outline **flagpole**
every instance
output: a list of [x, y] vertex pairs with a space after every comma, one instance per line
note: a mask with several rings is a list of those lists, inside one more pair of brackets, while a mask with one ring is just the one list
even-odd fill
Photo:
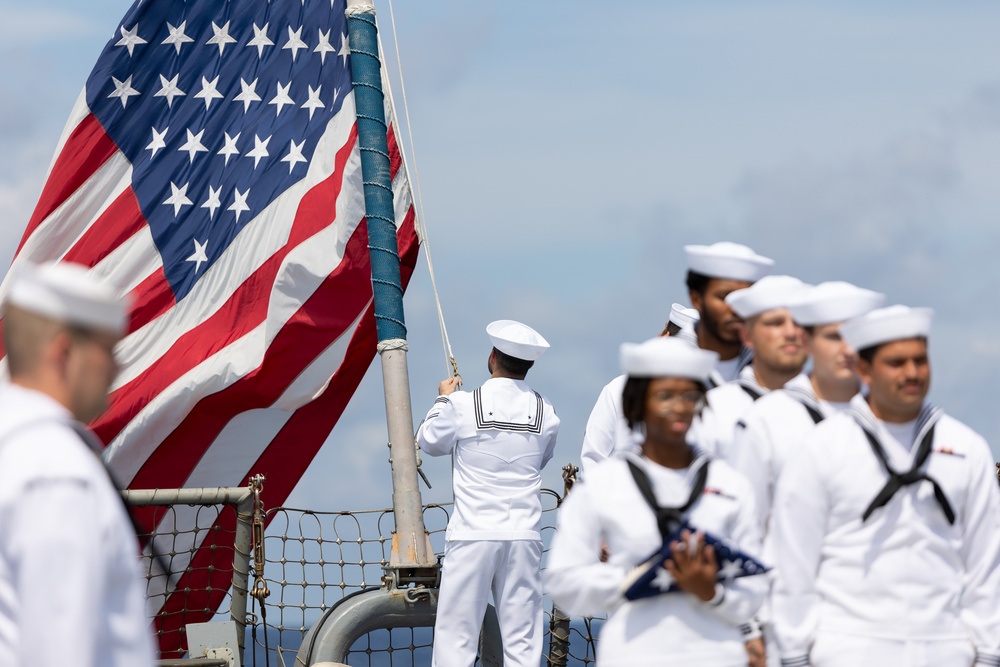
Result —
[[374, 7], [370, 0], [347, 0], [347, 15], [352, 79], [356, 108], [366, 211], [378, 347], [382, 366], [392, 474], [395, 527], [390, 563], [396, 570], [397, 583], [407, 576], [397, 568], [423, 568], [436, 566], [436, 561], [424, 526], [414, 439], [406, 354], [407, 348], [394, 209], [381, 74]]

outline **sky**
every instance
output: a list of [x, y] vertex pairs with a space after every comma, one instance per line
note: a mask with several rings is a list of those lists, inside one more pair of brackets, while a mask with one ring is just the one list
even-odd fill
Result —
[[[683, 245], [727, 240], [744, 243], [776, 261], [775, 271], [813, 282], [845, 280], [887, 293], [889, 303], [934, 307], [932, 401], [985, 436], [1000, 459], [1000, 422], [994, 379], [1000, 367], [1000, 315], [996, 310], [1000, 236], [1000, 4], [984, 2], [709, 2], [552, 0], [491, 3], [440, 0], [393, 5], [411, 126], [403, 133], [413, 180], [419, 191], [447, 334], [468, 389], [486, 380], [487, 324], [494, 319], [519, 319], [538, 329], [553, 345], [527, 377], [532, 386], [550, 398], [563, 422], [555, 456], [544, 475], [545, 487], [561, 489], [560, 466], [578, 462], [586, 419], [603, 385], [617, 374], [619, 343], [643, 340], [661, 331], [672, 302], [687, 302]], [[39, 193], [65, 121], [95, 60], [129, 6], [121, 0], [41, 0], [16, 5], [0, 0], [0, 147], [0, 262], [8, 264]], [[325, 510], [386, 507], [391, 493], [381, 374], [377, 358], [347, 411], [287, 504]], [[415, 424], [425, 415], [447, 370], [427, 260], [423, 254], [405, 298], [409, 345], [408, 362]], [[405, 117], [388, 2], [375, 0], [399, 117]], [[424, 501], [450, 500], [449, 460], [424, 459], [433, 489], [422, 488]]]

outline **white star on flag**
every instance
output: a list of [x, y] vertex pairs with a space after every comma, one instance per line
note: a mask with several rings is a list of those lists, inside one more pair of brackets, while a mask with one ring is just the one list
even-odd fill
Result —
[[165, 128], [162, 132], [158, 132], [155, 127], [151, 127], [152, 135], [152, 140], [149, 145], [146, 146], [146, 149], [151, 151], [150, 159], [155, 156], [156, 152], [161, 148], [165, 148], [166, 145], [164, 139], [169, 127]]
[[249, 187], [244, 193], [240, 193], [239, 188], [234, 188], [234, 203], [226, 210], [235, 211], [237, 223], [242, 212], [251, 210], [247, 204], [246, 200], [250, 192]]
[[337, 56], [344, 58], [343, 59], [345, 65], [347, 58], [350, 53], [350, 48], [348, 35], [344, 32], [342, 35], [342, 43]]
[[179, 74], [175, 74], [173, 78], [168, 81], [161, 73], [160, 77], [161, 85], [161, 89], [154, 94], [154, 97], [165, 97], [169, 108], [172, 108], [172, 102], [174, 97], [187, 95], [178, 86], [178, 82]]
[[242, 91], [232, 99], [233, 101], [242, 102], [244, 106], [244, 112], [247, 112], [251, 103], [257, 101], [261, 101], [262, 98], [256, 93], [255, 89], [259, 79], [255, 78], [252, 83], [248, 84], [245, 80], [241, 78], [240, 81]]
[[187, 43], [194, 42], [194, 39], [185, 34], [186, 20], [176, 27], [168, 22], [167, 24], [169, 36], [163, 40], [162, 44], [171, 44], [175, 46], [176, 52], [179, 55], [181, 51], [182, 44]]
[[336, 52], [336, 48], [330, 44], [329, 38], [332, 31], [328, 30], [325, 32], [318, 30], [318, 35], [319, 43], [313, 51], [315, 53], [320, 53], [321, 57], [321, 64], [325, 64], [325, 57], [327, 53]]
[[723, 564], [718, 573], [721, 578], [726, 581], [729, 581], [741, 574], [742, 566], [742, 561], [738, 559], [734, 560], [726, 560]]
[[295, 165], [299, 162], [309, 162], [304, 157], [302, 150], [305, 144], [304, 140], [297, 145], [293, 140], [290, 142], [289, 153], [281, 159], [281, 162], [289, 162], [289, 173], [291, 173]]
[[214, 80], [209, 82], [206, 77], [202, 77], [202, 88], [200, 92], [194, 95], [195, 98], [204, 99], [207, 111], [213, 99], [223, 98], [224, 96], [218, 92], [217, 87], [219, 76], [216, 76]]
[[298, 30], [293, 32], [292, 28], [288, 26], [289, 39], [282, 48], [282, 50], [292, 50], [292, 60], [295, 61], [298, 50], [309, 47], [301, 38], [302, 29], [301, 25]]
[[193, 205], [193, 202], [187, 198], [186, 194], [189, 184], [185, 183], [183, 187], [179, 188], [171, 180], [170, 184], [172, 195], [162, 203], [165, 205], [172, 205], [174, 208], [174, 217], [176, 218], [180, 211], [182, 206], [189, 205]]
[[229, 35], [228, 31], [231, 21], [227, 21], [225, 25], [220, 28], [213, 20], [212, 25], [214, 36], [207, 41], [206, 44], [217, 44], [219, 48], [219, 53], [222, 57], [226, 45], [230, 43], [237, 43], [236, 39]]
[[221, 201], [220, 196], [222, 187], [216, 189], [209, 185], [209, 192], [207, 200], [202, 204], [200, 208], [205, 208], [209, 209], [210, 220], [214, 219], [214, 214], [219, 207], [221, 207]]
[[276, 116], [280, 114], [284, 105], [294, 105], [294, 101], [288, 94], [291, 85], [291, 81], [283, 87], [279, 81], [276, 85], [277, 91], [275, 97], [270, 100], [268, 104], [277, 106]]
[[197, 135], [193, 134], [190, 129], [187, 129], [187, 141], [177, 149], [180, 153], [185, 151], [189, 153], [189, 160], [192, 164], [196, 153], [201, 152], [206, 152], [209, 150], [200, 142], [204, 133], [204, 129], [199, 131]]
[[308, 96], [308, 100], [300, 107], [309, 110], [309, 117], [311, 121], [314, 111], [318, 108], [325, 108], [325, 104], [320, 101], [319, 97], [322, 86], [318, 86], [314, 91], [311, 85], [307, 87], [309, 91]]
[[114, 77], [111, 78], [116, 88], [115, 91], [108, 95], [108, 98], [120, 98], [122, 103], [123, 108], [125, 108], [129, 97], [132, 96], [137, 96], [141, 94], [138, 90], [131, 87], [132, 75], [129, 75], [124, 82], [121, 81]]
[[219, 150], [217, 154], [224, 155], [224, 164], [228, 166], [228, 161], [231, 156], [240, 154], [239, 150], [236, 147], [236, 142], [242, 133], [237, 133], [235, 137], [231, 137], [226, 131], [225, 136], [225, 144], [222, 149]]
[[193, 240], [195, 247], [195, 252], [185, 260], [187, 261], [196, 263], [195, 271], [197, 274], [202, 263], [209, 261], [206, 252], [207, 244], [207, 240], [201, 244], [197, 240]]
[[265, 23], [263, 28], [259, 28], [254, 22], [253, 28], [255, 35], [246, 45], [252, 47], [257, 47], [259, 60], [263, 55], [264, 46], [273, 46], [274, 42], [267, 37], [267, 31], [270, 23]]
[[254, 158], [254, 168], [256, 169], [261, 159], [270, 155], [266, 149], [271, 137], [269, 136], [262, 141], [257, 134], [254, 138], [255, 143], [254, 148], [244, 156]]
[[668, 591], [670, 587], [674, 582], [673, 578], [663, 566], [657, 568], [657, 570], [653, 580], [652, 580], [651, 585], [662, 591]]
[[126, 30], [123, 25], [120, 28], [120, 32], [122, 37], [114, 46], [125, 46], [127, 49], [131, 58], [135, 46], [141, 44], [146, 44], [148, 41], [138, 36], [138, 23], [130, 30]]

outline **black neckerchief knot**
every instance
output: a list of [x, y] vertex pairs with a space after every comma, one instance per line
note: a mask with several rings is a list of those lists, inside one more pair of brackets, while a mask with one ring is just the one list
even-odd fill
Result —
[[644, 470], [633, 461], [627, 460], [630, 471], [643, 497], [655, 514], [659, 530], [663, 539], [667, 538], [672, 530], [672, 526], [682, 524], [686, 513], [704, 493], [706, 485], [710, 460], [706, 459], [697, 471], [695, 476], [695, 480], [688, 499], [683, 505], [676, 507], [662, 507], [657, 502], [648, 476]]
[[886, 505], [898, 490], [904, 487], [923, 481], [928, 481], [933, 485], [934, 495], [950, 525], [954, 525], [955, 515], [950, 503], [939, 483], [921, 469], [931, 453], [935, 425], [932, 425], [926, 432], [919, 445], [913, 464], [909, 470], [904, 472], [899, 472], [893, 469], [889, 464], [887, 456], [881, 444], [872, 432], [863, 426], [861, 427], [872, 449], [889, 478], [885, 485], [868, 507], [863, 514], [862, 521], [866, 521], [875, 510]]

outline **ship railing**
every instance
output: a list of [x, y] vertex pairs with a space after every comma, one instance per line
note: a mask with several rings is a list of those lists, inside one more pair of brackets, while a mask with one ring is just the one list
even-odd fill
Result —
[[[290, 667], [304, 664], [299, 655], [314, 625], [351, 597], [385, 587], [395, 525], [392, 508], [328, 512], [282, 507], [263, 510], [268, 528], [258, 533], [263, 539], [254, 540], [254, 494], [247, 487], [237, 488], [164, 490], [124, 493], [130, 504], [159, 507], [161, 514], [180, 511], [205, 515], [195, 523], [208, 528], [153, 534], [149, 543], [169, 563], [186, 561], [204, 538], [197, 531], [218, 530], [217, 516], [226, 511], [238, 515], [231, 548], [218, 556], [233, 563], [233, 580], [219, 608], [212, 611], [214, 621], [234, 621], [239, 629], [239, 664], [245, 666]], [[352, 643], [346, 662], [353, 667], [366, 666], [430, 665], [434, 630], [429, 627], [395, 627], [371, 630]], [[551, 667], [593, 665], [597, 633], [604, 619], [568, 619], [546, 597], [545, 660]], [[451, 504], [425, 504], [422, 514], [434, 552], [441, 559]], [[564, 494], [543, 488], [542, 534], [545, 553], [555, 532], [557, 509]], [[145, 549], [151, 610], [162, 606], [163, 596], [155, 582], [159, 571]], [[205, 621], [204, 605], [178, 605], [172, 600], [170, 613]], [[193, 601], [204, 599], [210, 591], [194, 590], [185, 592]], [[189, 655], [160, 655], [163, 667]], [[168, 625], [185, 627], [176, 619]], [[262, 589], [267, 595], [255, 595], [255, 589]], [[176, 525], [166, 520], [157, 525]], [[483, 665], [491, 664], [484, 654]]]
[[[266, 602], [268, 624], [255, 629], [254, 653], [247, 655], [245, 664], [284, 666], [303, 664], [300, 651], [310, 629], [344, 600], [365, 591], [383, 587], [384, 568], [389, 564], [393, 528], [392, 509], [334, 512], [325, 512], [279, 507], [267, 511], [271, 519], [265, 539], [265, 580], [273, 595]], [[347, 655], [347, 663], [353, 666], [412, 665], [416, 667], [430, 665], [433, 636], [432, 628], [395, 628], [370, 631], [355, 642]], [[595, 636], [603, 619], [568, 619], [546, 600], [545, 649], [547, 664], [554, 666], [593, 664], [596, 645]], [[449, 503], [425, 505], [423, 515], [434, 552], [440, 559], [444, 550], [444, 535], [451, 507]], [[562, 496], [553, 490], [543, 489], [542, 535], [545, 553], [555, 532], [556, 510]]]
[[[126, 504], [133, 508], [145, 508], [144, 524], [158, 526], [155, 531], [140, 536], [143, 543], [143, 569], [146, 574], [147, 609], [155, 611], [158, 643], [188, 646], [186, 634], [188, 622], [200, 622], [211, 616], [215, 622], [229, 620], [235, 627], [236, 650], [243, 655], [247, 623], [248, 582], [252, 569], [254, 500], [260, 498], [252, 483], [249, 487], [226, 487], [138, 490], [122, 491]], [[161, 667], [178, 663], [186, 656], [187, 650], [159, 654]], [[218, 578], [211, 576], [211, 571], [220, 566], [232, 571], [232, 576], [224, 588], [216, 588]], [[200, 562], [192, 557], [206, 541], [213, 545], [210, 559]], [[167, 585], [168, 575], [173, 581], [184, 575], [186, 585], [179, 590]], [[203, 601], [222, 599], [222, 603], [209, 609]], [[199, 660], [189, 660], [190, 664], [215, 664], [198, 655]], [[176, 632], [181, 637], [163, 637]], [[222, 527], [227, 525], [236, 526], [232, 531]], [[171, 604], [164, 605], [169, 595]]]

